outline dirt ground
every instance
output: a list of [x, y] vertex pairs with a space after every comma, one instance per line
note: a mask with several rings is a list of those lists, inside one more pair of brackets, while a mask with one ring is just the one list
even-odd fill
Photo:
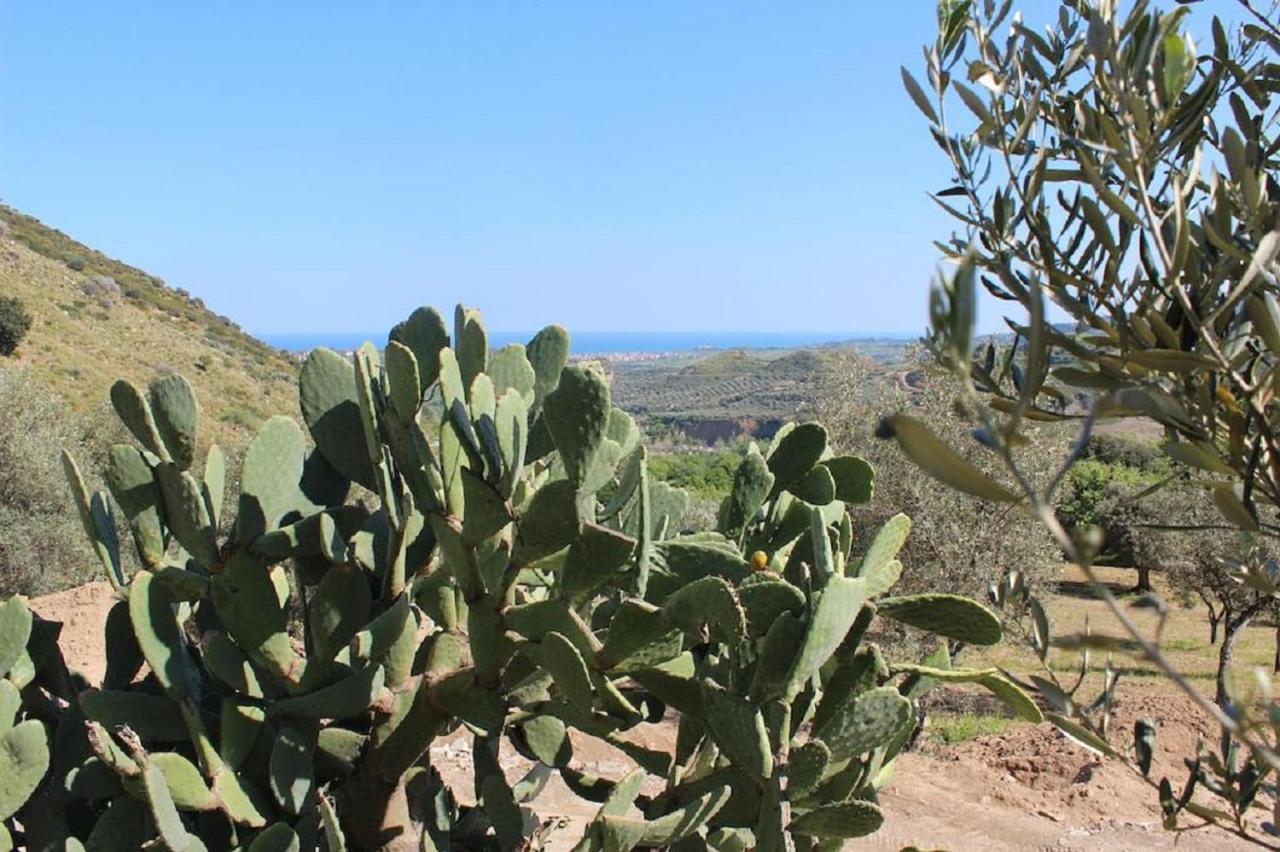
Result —
[[[1029, 849], [1234, 849], [1257, 848], [1219, 830], [1204, 828], [1173, 833], [1162, 830], [1155, 790], [1122, 766], [1106, 762], [1062, 737], [1051, 727], [1011, 723], [1001, 732], [946, 745], [925, 734], [920, 749], [899, 758], [893, 783], [882, 798], [887, 823], [877, 835], [851, 844], [852, 848], [984, 850]], [[1186, 778], [1180, 757], [1193, 753], [1197, 739], [1211, 734], [1211, 726], [1191, 701], [1140, 664], [1126, 662], [1118, 691], [1113, 742], [1128, 744], [1135, 719], [1150, 718], [1158, 724], [1155, 778], [1167, 774], [1177, 788]], [[95, 583], [31, 601], [40, 616], [64, 622], [61, 641], [68, 663], [95, 683], [105, 668], [100, 628], [113, 601], [106, 583]], [[1165, 630], [1166, 645], [1179, 666], [1202, 688], [1211, 689], [1215, 648], [1208, 645], [1204, 615], [1195, 609], [1177, 610]], [[569, 849], [594, 811], [554, 778], [533, 804], [539, 817], [551, 823], [547, 849]], [[1056, 634], [1079, 630], [1087, 616], [1096, 632], [1106, 632], [1111, 617], [1070, 571], [1046, 599]], [[433, 745], [430, 759], [460, 791], [469, 788], [470, 755], [468, 737], [461, 733]], [[591, 740], [575, 740], [575, 765], [596, 774], [617, 778], [632, 766], [622, 753]], [[1241, 666], [1270, 664], [1274, 627], [1260, 626], [1245, 631], [1237, 652]], [[1001, 646], [989, 654], [962, 658], [962, 665], [1000, 664], [1014, 671], [1028, 671], [1032, 660], [1014, 647]], [[652, 746], [669, 742], [675, 733], [672, 724], [642, 725], [631, 735]], [[503, 763], [514, 778], [530, 767], [519, 756], [508, 755]], [[1104, 572], [1118, 591], [1133, 580], [1130, 571]], [[1074, 661], [1066, 654], [1049, 658], [1055, 669], [1068, 670]]]

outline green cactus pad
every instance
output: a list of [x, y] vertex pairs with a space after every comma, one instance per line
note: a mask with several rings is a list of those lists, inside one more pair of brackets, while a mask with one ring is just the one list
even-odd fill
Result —
[[606, 583], [610, 582], [631, 556], [636, 546], [636, 540], [616, 530], [595, 524], [585, 524], [582, 529], [581, 534], [571, 545], [564, 563], [562, 578], [563, 594], [570, 598], [584, 597], [593, 593]]
[[479, 311], [458, 305], [455, 312], [454, 349], [457, 355], [464, 387], [469, 389], [474, 379], [485, 371], [488, 363], [488, 338]]
[[789, 686], [793, 663], [804, 642], [806, 634], [806, 624], [790, 612], [782, 612], [776, 618], [763, 640], [750, 687], [750, 695], [753, 700], [760, 702], [784, 696]]
[[155, 567], [164, 560], [165, 546], [162, 524], [162, 498], [151, 469], [140, 452], [130, 445], [116, 444], [109, 452], [105, 469], [105, 478], [112, 495], [130, 523], [139, 555], [146, 566]]
[[0, 676], [6, 675], [25, 652], [31, 634], [33, 617], [25, 598], [19, 595], [12, 595], [0, 605]]
[[813, 713], [812, 722], [815, 729], [821, 728], [837, 713], [859, 695], [877, 687], [888, 678], [890, 671], [879, 648], [872, 643], [859, 647], [847, 661], [843, 660], [831, 672], [823, 685], [823, 692]]
[[198, 811], [213, 810], [217, 805], [217, 801], [196, 766], [180, 754], [169, 752], [157, 752], [149, 756], [148, 769], [159, 768], [174, 805], [180, 810]]
[[264, 728], [266, 716], [262, 707], [232, 698], [225, 698], [222, 703], [219, 720], [220, 730], [220, 742], [219, 755], [231, 770], [238, 770], [250, 756]]
[[155, 469], [164, 505], [164, 520], [173, 536], [190, 555], [205, 566], [213, 565], [217, 559], [216, 533], [202, 487], [188, 471], [179, 469], [174, 463], [162, 462]]
[[896, 558], [910, 533], [912, 522], [907, 515], [899, 513], [884, 523], [877, 532], [862, 558], [851, 573], [857, 576], [867, 576], [871, 597], [881, 593], [889, 587], [884, 585], [884, 579], [877, 577], [888, 563]]
[[273, 744], [270, 757], [270, 787], [277, 804], [291, 815], [300, 815], [306, 807], [315, 789], [313, 754], [316, 743], [316, 730], [311, 726], [285, 725], [278, 733]]
[[834, 760], [843, 760], [871, 750], [889, 741], [905, 727], [914, 724], [914, 713], [911, 702], [892, 687], [881, 687], [856, 696], [839, 708], [821, 728], [814, 731], [814, 735], [828, 747]]
[[757, 705], [728, 691], [711, 681], [704, 680], [701, 684], [706, 723], [713, 739], [734, 765], [756, 778], [769, 778], [773, 771], [773, 758], [763, 717]]
[[696, 833], [728, 803], [732, 789], [726, 785], [708, 791], [692, 800], [682, 808], [660, 816], [646, 815], [645, 828], [642, 843], [647, 846], [666, 846], [677, 842]]
[[654, 552], [661, 565], [683, 585], [698, 580], [705, 576], [717, 576], [737, 585], [750, 574], [750, 569], [745, 559], [734, 550], [728, 550], [715, 544], [705, 542], [672, 540], [659, 543]]
[[876, 602], [877, 611], [880, 615], [947, 638], [979, 645], [993, 645], [1001, 640], [1002, 629], [998, 618], [983, 606], [965, 597], [941, 593], [933, 593], [891, 598], [884, 598]]
[[109, 581], [118, 594], [122, 594], [124, 581], [114, 524], [111, 519], [107, 502], [96, 494], [90, 496], [74, 457], [64, 449], [60, 458], [86, 535], [103, 565]]
[[796, 657], [790, 674], [788, 691], [791, 695], [797, 693], [808, 678], [813, 676], [841, 644], [853, 624], [866, 597], [865, 580], [837, 576], [830, 579], [818, 596], [814, 611], [810, 618], [803, 643]]
[[346, 841], [341, 829], [338, 815], [327, 795], [319, 795], [317, 799], [318, 809], [320, 814], [327, 852], [346, 852]]
[[573, 755], [572, 746], [565, 723], [555, 717], [544, 715], [536, 715], [516, 725], [515, 729], [529, 755], [547, 766], [558, 769], [567, 766]]
[[211, 631], [204, 637], [202, 660], [210, 673], [229, 688], [242, 695], [250, 697], [261, 698], [263, 693], [255, 671], [245, 654], [226, 634], [216, 631]]
[[129, 603], [130, 620], [143, 656], [167, 694], [176, 701], [188, 696], [189, 687], [188, 664], [183, 637], [174, 612], [175, 601], [168, 591], [147, 572], [138, 572], [130, 586]]
[[745, 616], [736, 595], [728, 583], [719, 577], [707, 576], [682, 587], [667, 598], [662, 608], [663, 615], [672, 623], [690, 632], [697, 633], [707, 626], [711, 639], [733, 646], [741, 641], [746, 632]]
[[145, 843], [154, 838], [154, 830], [146, 804], [138, 798], [124, 793], [113, 798], [107, 808], [98, 819], [85, 842], [86, 848], [92, 852], [121, 852], [143, 848]]
[[170, 374], [153, 380], [149, 387], [149, 402], [157, 430], [175, 464], [183, 470], [189, 469], [194, 460], [198, 419], [198, 407], [194, 391], [184, 378], [176, 374]]
[[384, 366], [389, 392], [388, 396], [391, 410], [402, 423], [412, 423], [422, 401], [422, 388], [416, 358], [410, 348], [396, 341], [391, 341], [386, 348], [384, 354]]
[[812, 468], [788, 489], [794, 496], [812, 505], [823, 506], [832, 502], [836, 497], [836, 484], [831, 472], [826, 466], [818, 465]]
[[790, 832], [827, 839], [848, 839], [866, 836], [878, 830], [883, 822], [883, 814], [877, 805], [867, 801], [856, 800], [842, 803], [824, 806], [800, 815], [787, 826]]
[[836, 486], [835, 495], [836, 499], [849, 504], [864, 504], [870, 502], [874, 494], [874, 472], [870, 464], [862, 458], [854, 456], [840, 456], [822, 461], [821, 465], [830, 471]]
[[567, 547], [579, 535], [582, 525], [572, 484], [566, 480], [557, 480], [541, 487], [518, 515], [517, 522], [516, 552], [513, 558], [517, 564], [526, 565]]
[[803, 423], [784, 433], [780, 431], [767, 458], [768, 467], [776, 478], [770, 496], [776, 495], [800, 482], [821, 459], [827, 447], [827, 431], [818, 423]]
[[782, 612], [789, 612], [797, 616], [802, 614], [805, 606], [804, 593], [784, 580], [766, 575], [754, 575], [737, 588], [737, 594], [747, 620], [747, 630], [750, 637], [757, 638], [765, 634]]
[[430, 386], [435, 382], [439, 372], [439, 351], [450, 344], [449, 336], [444, 320], [434, 308], [423, 307], [414, 311], [409, 318], [392, 329], [389, 339], [403, 344], [411, 350], [415, 358], [420, 386], [419, 398], [425, 395]]
[[491, 353], [487, 372], [493, 382], [496, 393], [500, 396], [505, 390], [512, 389], [530, 406], [534, 403], [537, 378], [535, 371], [526, 354], [526, 347], [521, 344], [510, 344]]
[[211, 592], [214, 607], [238, 645], [253, 659], [283, 679], [295, 682], [301, 679], [304, 662], [294, 650], [287, 634], [287, 616], [284, 605], [288, 589], [281, 569], [269, 566], [265, 561], [246, 553], [235, 553], [213, 580]]
[[619, 445], [619, 458], [629, 455], [638, 446], [641, 434], [640, 429], [631, 415], [617, 407], [611, 409], [606, 429], [606, 438]]
[[542, 637], [539, 650], [540, 663], [551, 675], [561, 697], [570, 704], [581, 710], [588, 710], [593, 705], [593, 694], [591, 680], [588, 668], [577, 648], [562, 634], [552, 631]]
[[291, 827], [284, 823], [273, 823], [254, 837], [253, 841], [248, 846], [245, 852], [300, 852], [301, 848], [300, 839]]
[[562, 327], [554, 325], [540, 330], [526, 345], [526, 355], [535, 373], [535, 407], [540, 406], [548, 394], [556, 388], [563, 370], [567, 364], [570, 347], [569, 333]]
[[581, 654], [584, 660], [594, 659], [601, 646], [594, 636], [589, 627], [576, 612], [560, 601], [545, 600], [509, 607], [503, 615], [507, 629], [515, 632], [532, 641], [538, 642], [549, 632], [555, 631], [571, 641]]
[[354, 773], [359, 759], [368, 740], [367, 736], [343, 728], [330, 726], [320, 730], [316, 744], [317, 769], [324, 773], [348, 776]]
[[335, 351], [319, 347], [310, 352], [299, 373], [299, 394], [303, 416], [316, 447], [336, 470], [345, 477], [371, 489], [376, 487], [373, 468], [363, 442], [355, 438], [362, 435], [363, 428], [356, 391], [354, 366]]
[[797, 794], [801, 794], [816, 787], [823, 777], [831, 760], [831, 753], [824, 743], [819, 740], [811, 740], [791, 750], [786, 767], [788, 796], [793, 798]]
[[471, 383], [468, 396], [468, 410], [485, 464], [475, 472], [482, 473], [486, 480], [495, 484], [500, 480], [503, 470], [503, 454], [499, 443], [496, 424], [497, 395], [491, 379], [485, 374], [479, 374]]
[[348, 644], [362, 626], [369, 620], [373, 599], [368, 579], [363, 569], [356, 564], [336, 565], [326, 572], [313, 593], [308, 605], [309, 626], [313, 652], [317, 659], [332, 660], [339, 651]]
[[128, 380], [117, 380], [110, 389], [110, 398], [116, 413], [129, 431], [147, 451], [163, 460], [169, 460], [169, 454], [159, 432], [151, 407], [139, 389]]
[[152, 818], [159, 832], [159, 839], [170, 852], [185, 852], [189, 847], [188, 835], [167, 785], [162, 769], [158, 765], [149, 764], [142, 768], [141, 776], [144, 796], [148, 804]]
[[556, 389], [546, 397], [544, 404], [544, 419], [563, 463], [570, 482], [577, 488], [583, 485], [604, 444], [611, 405], [608, 385], [601, 372], [588, 366], [570, 365], [563, 369]]
[[318, 719], [339, 719], [355, 716], [365, 711], [372, 705], [382, 692], [385, 674], [382, 666], [378, 665], [352, 674], [332, 684], [303, 695], [278, 700], [270, 704], [268, 711], [269, 717], [288, 717]]
[[37, 720], [29, 719], [4, 731], [0, 736], [0, 819], [7, 819], [19, 810], [37, 788], [49, 767], [50, 757], [48, 737], [43, 724]]
[[126, 724], [144, 740], [170, 743], [186, 741], [189, 737], [187, 726], [177, 705], [168, 697], [133, 691], [94, 690], [80, 693], [79, 704], [86, 717], [112, 729]]
[[221, 448], [216, 445], [211, 445], [206, 455], [205, 466], [201, 482], [210, 517], [216, 528], [221, 519], [226, 486], [226, 458]]
[[[351, 661], [363, 664], [389, 662], [406, 636], [416, 634], [417, 622], [412, 612], [408, 595], [402, 593], [391, 605], [355, 634], [351, 642]], [[397, 659], [394, 664], [399, 667], [405, 662]]]
[[0, 733], [12, 728], [17, 719], [17, 715], [21, 709], [22, 699], [17, 687], [9, 680], [0, 678]]
[[720, 522], [721, 529], [727, 535], [736, 538], [748, 523], [752, 520], [767, 498], [774, 483], [774, 476], [756, 445], [752, 444], [736, 470], [730, 492], [723, 507]]
[[468, 545], [475, 546], [495, 535], [513, 521], [512, 510], [501, 493], [478, 473], [466, 467], [461, 473], [465, 510], [463, 518], [463, 539]]
[[306, 450], [305, 438], [300, 427], [291, 418], [276, 416], [267, 420], [249, 445], [244, 458], [241, 475], [241, 491], [236, 529], [238, 542], [249, 545], [264, 533], [296, 520], [297, 515], [314, 508], [303, 497], [298, 487], [302, 476]]
[[633, 599], [624, 599], [611, 620], [599, 658], [600, 666], [607, 671], [616, 668], [626, 669], [642, 666], [652, 666], [674, 657], [680, 653], [682, 642], [682, 630], [673, 627], [656, 606]]

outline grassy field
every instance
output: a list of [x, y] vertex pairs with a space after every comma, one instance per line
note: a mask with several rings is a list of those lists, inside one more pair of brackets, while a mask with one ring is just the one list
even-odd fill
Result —
[[[1172, 607], [1161, 634], [1160, 649], [1201, 693], [1213, 698], [1219, 645], [1209, 643], [1209, 625], [1204, 606], [1198, 601], [1189, 606], [1178, 605], [1160, 573], [1152, 575], [1156, 591]], [[1095, 635], [1125, 637], [1122, 628], [1076, 566], [1065, 566], [1050, 590], [1041, 596], [1055, 636], [1074, 634], [1089, 628]], [[987, 734], [1000, 734], [1024, 724], [1001, 716], [999, 706], [987, 700], [980, 690], [959, 689], [934, 714], [930, 735], [938, 743], [952, 744]], [[1277, 629], [1273, 622], [1259, 618], [1239, 633], [1228, 677], [1243, 686], [1248, 686], [1256, 668], [1271, 676]], [[977, 667], [998, 666], [1020, 675], [1041, 674], [1038, 660], [1031, 650], [1015, 641], [1006, 641], [991, 648], [967, 648], [955, 665]], [[1151, 662], [1136, 656], [1116, 655], [1111, 661], [1122, 683], [1140, 683], [1144, 692], [1169, 696], [1179, 691]], [[1129, 592], [1136, 575], [1131, 569], [1098, 568], [1099, 576], [1129, 609], [1129, 614], [1148, 637], [1154, 636], [1159, 619], [1151, 610], [1130, 607], [1137, 598]], [[1073, 683], [1080, 669], [1079, 653], [1053, 648], [1047, 662], [1061, 680]], [[1091, 668], [1077, 696], [1091, 702], [1101, 688], [1106, 655], [1095, 651], [1091, 656]]]

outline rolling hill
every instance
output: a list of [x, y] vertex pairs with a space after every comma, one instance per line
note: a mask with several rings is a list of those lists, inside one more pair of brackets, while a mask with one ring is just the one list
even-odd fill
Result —
[[164, 372], [180, 372], [194, 385], [202, 407], [201, 438], [233, 446], [241, 442], [270, 414], [297, 414], [296, 363], [290, 356], [251, 337], [230, 320], [207, 309], [201, 301], [151, 275], [89, 247], [19, 211], [0, 205], [0, 293], [19, 298], [33, 318], [32, 327], [14, 357], [0, 360], [0, 369], [24, 365], [75, 410], [85, 412], [103, 404], [113, 381], [123, 376], [142, 386]]

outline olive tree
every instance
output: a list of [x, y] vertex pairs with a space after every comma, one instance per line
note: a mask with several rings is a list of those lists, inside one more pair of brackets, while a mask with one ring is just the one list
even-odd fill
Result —
[[[1280, 364], [1280, 178], [1277, 174], [1280, 31], [1273, 13], [1241, 0], [1237, 22], [1198, 21], [1187, 4], [1163, 14], [1140, 0], [1121, 10], [1116, 0], [1063, 0], [1048, 27], [1035, 26], [1012, 13], [1009, 0], [942, 0], [937, 41], [925, 49], [923, 76], [902, 70], [907, 92], [925, 116], [954, 178], [933, 197], [957, 221], [955, 232], [937, 244], [956, 268], [932, 290], [929, 349], [960, 381], [960, 402], [971, 415], [977, 444], [1001, 463], [1011, 480], [990, 477], [908, 412], [888, 417], [882, 430], [928, 473], [961, 491], [1019, 507], [1037, 517], [1091, 577], [1098, 536], [1067, 533], [1052, 511], [1054, 495], [1099, 416], [1145, 418], [1163, 427], [1166, 454], [1197, 470], [1203, 499], [1217, 511], [1212, 525], [1274, 538], [1280, 531], [1280, 409], [1275, 400]], [[1254, 829], [1245, 816], [1263, 792], [1273, 800], [1277, 729], [1266, 713], [1226, 697], [1227, 711], [1191, 684], [1102, 584], [1094, 584], [1128, 635], [1120, 638], [1064, 637], [1059, 645], [1133, 653], [1152, 662], [1213, 717], [1224, 733], [1222, 756], [1196, 755], [1180, 796], [1169, 779], [1152, 779], [1171, 828], [1184, 810], [1246, 835]], [[1075, 700], [1049, 672], [1035, 684], [1058, 711], [1053, 720], [1069, 735], [1149, 776], [1154, 728], [1138, 726], [1132, 750], [1107, 742], [1107, 726], [1089, 708], [1110, 709], [1108, 693], [1093, 703]], [[1030, 421], [1078, 419], [1080, 439], [1051, 474], [1037, 478], [1016, 457]], [[992, 346], [972, 357], [978, 286], [1006, 304], [1014, 342], [1002, 352]], [[1272, 596], [1278, 590], [1265, 566], [1238, 564], [1235, 579]], [[1202, 806], [1194, 796], [1198, 783], [1222, 795], [1232, 814]], [[1042, 611], [1032, 610], [1034, 644], [1044, 657], [1049, 628]], [[1069, 404], [1080, 390], [1092, 395], [1084, 413]], [[1190, 36], [1193, 22], [1209, 31], [1203, 49]]]

